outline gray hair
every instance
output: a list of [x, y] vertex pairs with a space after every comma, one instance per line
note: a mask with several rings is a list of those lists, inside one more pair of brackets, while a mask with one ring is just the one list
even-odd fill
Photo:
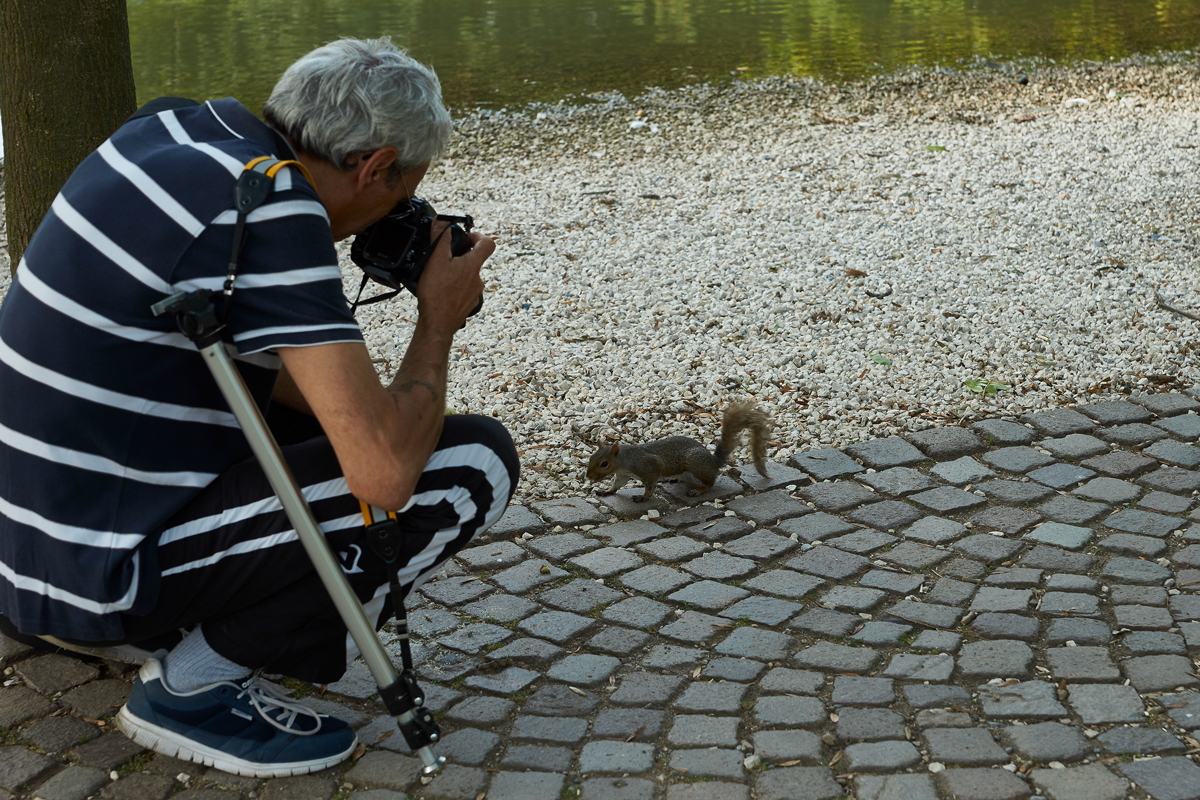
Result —
[[449, 140], [453, 123], [442, 102], [440, 82], [432, 69], [417, 62], [386, 38], [370, 40], [344, 38], [315, 49], [292, 64], [277, 83], [263, 111], [264, 119], [306, 152], [327, 160], [342, 170], [352, 168], [351, 156], [391, 145], [400, 151], [389, 177], [416, 169], [441, 153]]

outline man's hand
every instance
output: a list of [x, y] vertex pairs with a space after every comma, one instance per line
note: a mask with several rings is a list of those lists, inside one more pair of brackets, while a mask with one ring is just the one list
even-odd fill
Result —
[[482, 264], [495, 251], [495, 242], [490, 238], [477, 232], [469, 233], [472, 249], [460, 257], [452, 257], [450, 248], [451, 238], [447, 223], [436, 220], [431, 233], [437, 244], [422, 273], [418, 285], [418, 326], [425, 324], [437, 333], [447, 329], [451, 336], [462, 327], [467, 317], [475, 308], [483, 289], [483, 282], [479, 275]]

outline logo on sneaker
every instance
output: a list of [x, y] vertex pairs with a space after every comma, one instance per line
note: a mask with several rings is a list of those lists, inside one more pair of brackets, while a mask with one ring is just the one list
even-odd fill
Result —
[[343, 572], [349, 575], [361, 573], [365, 572], [359, 565], [362, 555], [361, 547], [355, 544], [348, 546], [354, 551], [352, 555], [349, 551], [343, 552], [339, 552], [338, 556], [341, 561], [341, 565]]

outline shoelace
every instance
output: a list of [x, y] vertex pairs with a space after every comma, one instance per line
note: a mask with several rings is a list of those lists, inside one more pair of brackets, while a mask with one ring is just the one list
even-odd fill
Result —
[[[263, 719], [283, 732], [305, 736], [314, 735], [320, 731], [322, 723], [321, 715], [312, 709], [288, 698], [272, 686], [260, 680], [258, 675], [253, 675], [242, 684], [242, 689], [237, 698], [248, 696], [249, 701]], [[302, 730], [291, 727], [299, 715], [306, 715], [315, 719], [316, 725], [312, 730]], [[275, 712], [279, 718], [271, 716], [271, 712]]]

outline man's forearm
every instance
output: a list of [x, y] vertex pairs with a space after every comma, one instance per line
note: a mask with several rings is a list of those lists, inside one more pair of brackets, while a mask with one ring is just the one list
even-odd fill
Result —
[[425, 327], [419, 321], [403, 359], [387, 389], [403, 418], [412, 421], [413, 444], [427, 455], [432, 453], [440, 436], [444, 420], [449, 353], [454, 335]]

